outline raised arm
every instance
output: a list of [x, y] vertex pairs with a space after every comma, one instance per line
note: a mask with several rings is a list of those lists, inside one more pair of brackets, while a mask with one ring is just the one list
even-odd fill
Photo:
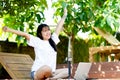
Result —
[[64, 12], [64, 14], [60, 21], [59, 21], [55, 30], [55, 32], [58, 36], [63, 27], [64, 22], [67, 16], [67, 9], [65, 7]]
[[28, 40], [30, 39], [30, 35], [24, 32], [12, 29], [5, 26], [4, 28], [3, 26], [2, 30], [5, 32], [10, 32], [24, 37]]

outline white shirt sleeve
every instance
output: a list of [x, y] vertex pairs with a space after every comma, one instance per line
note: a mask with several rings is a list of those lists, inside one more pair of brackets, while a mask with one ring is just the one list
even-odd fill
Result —
[[35, 47], [39, 44], [37, 43], [41, 40], [39, 38], [32, 35], [30, 35], [30, 40], [27, 40], [27, 44], [30, 46]]
[[53, 33], [51, 38], [52, 38], [56, 45], [60, 42], [60, 40], [57, 34], [55, 33]]

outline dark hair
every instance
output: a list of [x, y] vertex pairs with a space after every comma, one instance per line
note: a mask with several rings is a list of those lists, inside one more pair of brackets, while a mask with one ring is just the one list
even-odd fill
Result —
[[[46, 24], [40, 24], [37, 29], [37, 37], [38, 37], [43, 40], [43, 36], [42, 36], [41, 32], [43, 28], [44, 27], [48, 27], [48, 28], [50, 27]], [[52, 46], [55, 51], [57, 51], [56, 45], [54, 41], [53, 41], [51, 37], [50, 36], [49, 42], [51, 46]]]

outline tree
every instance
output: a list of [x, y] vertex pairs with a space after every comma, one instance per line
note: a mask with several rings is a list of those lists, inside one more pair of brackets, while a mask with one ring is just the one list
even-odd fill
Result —
[[[77, 34], [82, 28], [83, 31], [87, 31], [91, 29], [89, 29], [91, 26], [91, 24], [94, 18], [94, 15], [90, 6], [90, 5], [89, 1], [85, 0], [69, 0], [66, 2], [63, 0], [58, 0], [58, 2], [56, 2], [53, 4], [54, 5], [52, 6], [57, 8], [56, 11], [55, 15], [60, 15], [60, 12], [62, 12], [64, 7], [67, 6], [68, 14], [67, 18], [65, 22], [64, 28], [64, 32], [68, 35], [67, 36], [71, 37], [71, 44], [70, 42], [71, 46], [71, 55], [73, 55], [75, 53], [73, 49], [74, 46], [75, 48], [74, 43], [74, 41]], [[62, 17], [62, 14], [61, 15]], [[72, 57], [73, 59], [73, 56]]]
[[[36, 26], [35, 24], [39, 23], [45, 20], [44, 14], [43, 13], [46, 8], [47, 8], [47, 4], [46, 0], [39, 0], [41, 1], [37, 0], [4, 0], [0, 1], [0, 17], [4, 18], [4, 22], [5, 26], [8, 26], [15, 29], [27, 32], [28, 33], [35, 35]], [[21, 42], [24, 42], [25, 39], [20, 39], [23, 37], [17, 36], [16, 39], [20, 45]], [[10, 38], [14, 38], [12, 37], [16, 35], [13, 35], [9, 34], [8, 41]]]
[[[63, 12], [63, 8], [67, 5], [68, 14], [67, 18], [65, 22], [64, 29], [64, 33], [65, 33], [69, 36], [71, 36], [71, 46], [74, 47], [75, 47], [74, 44], [75, 37], [77, 36], [78, 31], [82, 30], [83, 32], [90, 31], [90, 29], [93, 33], [94, 31], [92, 27], [99, 27], [110, 32], [112, 32], [118, 30], [120, 23], [120, 14], [119, 16], [120, 10], [120, 1], [118, 0], [65, 0], [67, 1], [62, 0], [58, 0], [58, 1], [53, 3], [53, 7], [57, 10], [56, 11], [55, 15], [58, 16], [58, 15], [62, 16], [61, 12]], [[72, 47], [72, 54], [74, 54], [75, 53]], [[58, 18], [57, 16], [55, 20], [59, 19]]]
[[95, 13], [96, 13], [95, 17], [96, 15], [94, 26], [99, 27], [109, 32], [118, 31], [118, 30], [120, 23], [120, 1], [118, 0], [103, 0], [102, 4], [99, 4], [98, 9], [97, 11], [97, 8]]

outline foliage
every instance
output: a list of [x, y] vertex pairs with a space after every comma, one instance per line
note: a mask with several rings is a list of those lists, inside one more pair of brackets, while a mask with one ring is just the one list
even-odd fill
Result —
[[89, 46], [88, 45], [89, 43], [84, 41], [83, 39], [77, 38], [76, 38], [74, 42], [74, 47], [73, 45], [74, 52], [73, 57], [74, 63], [83, 62], [89, 62]]
[[90, 36], [88, 43], [89, 43], [88, 46], [91, 47], [95, 47], [108, 45], [108, 41], [107, 43], [106, 40], [102, 37], [99, 35], [94, 34], [96, 33], [92, 33]]
[[[75, 54], [73, 54], [74, 58], [74, 63], [84, 62], [88, 62], [89, 60], [89, 50], [88, 46], [89, 42], [85, 42], [85, 41], [79, 38], [76, 38], [74, 42], [74, 48], [73, 46]], [[57, 57], [57, 63], [61, 64], [60, 63], [62, 64], [67, 62], [67, 59], [66, 61], [68, 54], [68, 50], [67, 52], [68, 48], [68, 37], [61, 35], [60, 36], [60, 40], [61, 40], [59, 44], [57, 46], [58, 51], [57, 49], [58, 52]]]
[[10, 14], [12, 16], [16, 16], [20, 14], [24, 14], [22, 13], [26, 14], [28, 11], [28, 13], [32, 11], [34, 12], [35, 11], [39, 11], [37, 12], [44, 10], [45, 8], [46, 6], [47, 8], [47, 4], [46, 0], [39, 0], [41, 1], [35, 0], [1, 0], [0, 3], [0, 15], [1, 17], [5, 15]]
[[99, 0], [101, 1], [97, 0], [66, 0], [68, 1], [60, 0], [56, 1], [58, 2], [53, 3], [53, 7], [56, 8], [56, 12], [55, 15], [60, 15], [62, 16], [61, 12], [62, 12], [64, 7], [67, 5], [68, 13], [68, 14], [65, 25], [64, 24], [65, 28], [65, 31], [67, 34], [76, 35], [76, 34], [81, 28], [83, 32], [84, 31], [92, 30], [92, 26], [99, 27], [110, 32], [115, 31], [117, 31], [119, 27], [120, 23], [120, 1], [118, 0]]
[[69, 0], [66, 2], [63, 0], [59, 0], [55, 3], [53, 3], [53, 7], [57, 8], [56, 11], [55, 15], [59, 15], [62, 16], [61, 11], [62, 13], [65, 6], [66, 4], [67, 6], [68, 13], [67, 17], [64, 27], [65, 28], [64, 31], [66, 34], [71, 35], [76, 35], [79, 30], [82, 29], [84, 30], [82, 31], [87, 31], [89, 29], [90, 25], [94, 19], [94, 15], [91, 8], [89, 4], [90, 2], [86, 0], [76, 0], [72, 1], [74, 0]]
[[[95, 36], [99, 35], [97, 34], [96, 33], [92, 27], [99, 27], [107, 31], [112, 33], [112, 34], [116, 31], [118, 30], [120, 23], [120, 1], [118, 0], [66, 0], [68, 1], [60, 0], [56, 1], [58, 2], [53, 3], [53, 7], [56, 9], [56, 13], [54, 14], [57, 16], [55, 20], [55, 22], [58, 18], [58, 15], [62, 16], [61, 12], [63, 12], [63, 8], [66, 7], [67, 7], [68, 13], [67, 18], [65, 22], [64, 28], [64, 32], [69, 36], [72, 36], [71, 43], [72, 41], [72, 47], [76, 47], [74, 40], [75, 40], [75, 37], [80, 30], [81, 28], [83, 32], [90, 31], [90, 29], [92, 33], [91, 33], [93, 37], [92, 36], [93, 40], [92, 38], [90, 41], [93, 47], [94, 46], [106, 45], [106, 41], [102, 38], [98, 36], [97, 39], [94, 39]], [[77, 53], [74, 50], [73, 49], [73, 54]], [[90, 44], [89, 47], [91, 47]]]
[[96, 13], [95, 17], [96, 15], [95, 24], [93, 24], [97, 27], [99, 27], [105, 30], [110, 32], [117, 31], [118, 31], [118, 30], [120, 23], [120, 1], [118, 0], [105, 0], [105, 1], [102, 6], [98, 6], [98, 10], [94, 13]]
[[[90, 22], [91, 24], [94, 18], [94, 16], [89, 4], [89, 1], [85, 0], [73, 0], [75, 1], [71, 0], [66, 1], [62, 0], [58, 0], [57, 2], [53, 3], [53, 7], [56, 8], [56, 12], [55, 15], [60, 15], [60, 16], [64, 15], [60, 13], [64, 11], [62, 10], [66, 7], [68, 11], [67, 19], [66, 20], [64, 26], [64, 31], [67, 35], [72, 37], [71, 39], [71, 43], [70, 43], [72, 48], [71, 49], [71, 54], [72, 60], [75, 53], [76, 54], [78, 53], [76, 52], [75, 51], [76, 48], [73, 48], [77, 46], [76, 44], [75, 46], [75, 37], [80, 30], [81, 28], [83, 31], [87, 31], [90, 30], [90, 25], [91, 27]], [[84, 54], [78, 52], [79, 55], [83, 55], [84, 57]], [[58, 16], [57, 16], [55, 20], [57, 20]], [[73, 60], [72, 63], [74, 62]]]
[[[97, 46], [109, 44], [107, 42], [96, 33], [92, 27], [99, 27], [111, 33], [112, 34], [118, 31], [120, 23], [120, 0], [58, 0], [52, 4], [52, 6], [56, 11], [54, 15], [54, 19], [56, 23], [57, 21], [58, 23], [59, 17], [62, 17], [64, 8], [67, 7], [68, 13], [66, 21], [65, 19], [64, 30], [64, 34], [65, 32], [68, 36], [72, 36], [72, 38], [71, 40], [73, 48], [76, 49], [75, 47], [80, 45], [76, 45], [76, 36], [78, 32], [82, 29], [83, 32], [86, 32], [91, 30], [90, 38], [88, 42], [89, 42], [88, 46], [86, 46], [87, 48], [93, 46]], [[31, 34], [35, 35], [36, 27], [35, 27], [36, 25], [35, 24], [39, 23], [45, 20], [43, 12], [47, 7], [47, 3], [46, 0], [4, 0], [0, 1], [0, 17], [3, 17], [5, 25], [13, 28], [19, 30], [27, 32]], [[23, 42], [20, 36], [17, 36], [16, 40], [17, 39], [19, 43]], [[82, 56], [82, 57], [85, 56], [86, 58], [86, 53], [84, 56], [84, 52], [82, 53], [78, 53], [74, 51], [73, 52]], [[13, 37], [13, 35], [9, 34], [9, 38]], [[67, 46], [67, 43], [66, 43], [64, 47]], [[83, 44], [85, 44], [84, 41]], [[64, 39], [67, 40], [69, 39]]]
[[[57, 46], [57, 53], [58, 51], [57, 58], [57, 63], [65, 63], [66, 61], [65, 60], [67, 56], [68, 52], [67, 54], [68, 46], [68, 38], [65, 36], [60, 35], [59, 39], [60, 37], [60, 42]], [[63, 44], [64, 44], [64, 45], [63, 46]]]
[[[0, 2], [0, 16], [4, 18], [4, 22], [5, 26], [6, 26], [19, 30], [35, 35], [36, 27], [35, 23], [36, 24], [39, 23], [45, 20], [43, 12], [45, 9], [46, 7], [47, 9], [47, 4], [46, 0], [39, 0], [41, 1], [37, 0], [3, 0], [1, 1]], [[22, 40], [25, 40], [21, 38], [23, 37], [17, 36], [16, 39], [20, 45], [21, 41], [23, 43], [24, 41]], [[10, 33], [8, 38], [9, 40], [12, 36], [13, 37]]]

